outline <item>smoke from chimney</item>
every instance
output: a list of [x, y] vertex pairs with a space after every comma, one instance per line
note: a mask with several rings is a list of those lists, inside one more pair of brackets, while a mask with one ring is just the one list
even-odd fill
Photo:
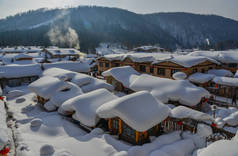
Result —
[[51, 42], [54, 46], [67, 47], [79, 49], [80, 47], [78, 35], [76, 31], [72, 28], [70, 26], [70, 13], [67, 9], [63, 10], [59, 16], [57, 16], [54, 23], [52, 23], [51, 28], [47, 34]]

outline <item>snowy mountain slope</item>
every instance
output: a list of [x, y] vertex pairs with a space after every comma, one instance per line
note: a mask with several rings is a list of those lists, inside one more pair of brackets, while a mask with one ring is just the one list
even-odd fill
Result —
[[[115, 8], [97, 7], [85, 7], [70, 8], [68, 9], [53, 9], [51, 10], [41, 9], [11, 16], [4, 19], [0, 20], [0, 45], [9, 45], [13, 43], [18, 44], [32, 44], [35, 40], [42, 43], [40, 44], [50, 45], [50, 43], [47, 39], [47, 33], [55, 26], [64, 28], [65, 29], [72, 28], [78, 34], [82, 50], [97, 47], [99, 43], [106, 42], [120, 43], [129, 47], [146, 44], [155, 44], [159, 43], [161, 47], [170, 48], [175, 48], [176, 44], [181, 45], [183, 47], [193, 47], [209, 43], [212, 44], [219, 42], [232, 41], [238, 41], [238, 22], [234, 20], [214, 15], [202, 15], [187, 13], [170, 13], [138, 14], [125, 10]], [[12, 40], [12, 35], [16, 36], [16, 40]], [[35, 45], [38, 42], [34, 42]], [[29, 33], [31, 34], [29, 38]]]

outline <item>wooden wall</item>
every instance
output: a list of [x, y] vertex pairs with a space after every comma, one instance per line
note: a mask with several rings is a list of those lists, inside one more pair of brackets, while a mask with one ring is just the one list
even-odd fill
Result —
[[[111, 68], [116, 67], [119, 65], [122, 66], [130, 66], [134, 68], [137, 71], [141, 73], [145, 73], [164, 78], [168, 78], [172, 79], [172, 76], [175, 71], [180, 71], [186, 73], [188, 76], [196, 72], [207, 73], [208, 70], [210, 69], [214, 69], [218, 68], [216, 64], [208, 60], [197, 65], [192, 67], [184, 67], [170, 61], [161, 62], [156, 64], [152, 64], [152, 62], [144, 62], [138, 63], [140, 62], [134, 62], [129, 58], [127, 58], [122, 61], [117, 60], [115, 61], [110, 61], [105, 58], [101, 58], [97, 60], [98, 64], [98, 70], [99, 74]], [[158, 70], [160, 69], [164, 70], [164, 74], [162, 74], [158, 73]], [[144, 66], [145, 70], [146, 71], [141, 71], [141, 66]]]

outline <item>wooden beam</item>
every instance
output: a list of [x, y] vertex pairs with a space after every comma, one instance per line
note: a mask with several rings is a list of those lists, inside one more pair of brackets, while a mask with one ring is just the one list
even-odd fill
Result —
[[119, 134], [122, 134], [122, 123], [121, 119], [117, 119], [119, 120]]
[[138, 143], [139, 139], [139, 133], [140, 132], [136, 131], [136, 143]]
[[111, 119], [109, 119], [108, 122], [108, 127], [110, 131], [111, 129]]

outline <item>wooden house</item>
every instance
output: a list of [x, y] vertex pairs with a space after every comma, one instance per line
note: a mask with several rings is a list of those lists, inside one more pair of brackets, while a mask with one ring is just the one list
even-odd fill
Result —
[[121, 139], [133, 144], [137, 144], [140, 145], [144, 143], [149, 142], [149, 136], [157, 136], [161, 134], [161, 129], [160, 123], [168, 117], [170, 111], [168, 107], [154, 98], [149, 92], [145, 91], [134, 93], [114, 100], [107, 103], [103, 105], [98, 108], [97, 113], [100, 118], [105, 118], [108, 122], [108, 126], [109, 132], [113, 135], [118, 135], [119, 139]]
[[137, 131], [135, 130], [124, 122], [124, 121], [117, 117], [108, 120], [108, 129], [110, 133], [110, 134], [114, 135], [118, 135], [119, 137], [119, 139], [121, 139], [133, 144], [139, 144], [139, 145], [150, 142], [149, 137], [150, 136], [158, 136], [162, 134], [162, 129], [161, 124], [158, 124], [146, 131], [142, 132]]
[[[98, 74], [101, 75], [102, 73], [103, 72], [111, 68], [110, 66], [111, 62], [106, 58], [104, 57], [100, 57], [102, 58], [97, 59], [98, 69]], [[118, 65], [117, 63], [116, 65], [116, 62], [114, 65], [118, 66], [122, 66], [120, 64], [120, 60]]]
[[37, 95], [38, 102], [43, 105], [50, 100], [50, 99], [57, 91], [61, 91], [68, 88], [68, 86], [67, 82], [61, 80], [57, 78], [48, 76], [43, 76], [29, 85], [28, 88]]
[[28, 84], [38, 79], [40, 74], [41, 74], [41, 70], [40, 65], [36, 64], [32, 65], [20, 65], [2, 66], [0, 68], [0, 83], [2, 88], [6, 87], [4, 86], [14, 87]]
[[238, 98], [238, 80], [237, 78], [223, 77], [215, 77], [212, 81], [213, 83], [213, 87], [210, 89], [212, 93], [213, 93], [218, 96], [229, 98]]
[[197, 57], [188, 56], [184, 55], [186, 56], [177, 56], [171, 59], [164, 61], [159, 61], [158, 63], [154, 63], [153, 65], [154, 69], [154, 75], [159, 77], [168, 78], [172, 79], [173, 74], [177, 72], [183, 72], [188, 76], [198, 72], [203, 73], [207, 73], [209, 69], [214, 69], [216, 68], [218, 63], [214, 60], [212, 60], [212, 61], [204, 57], [196, 58]]
[[92, 129], [98, 127], [102, 128], [106, 130], [107, 130], [107, 121], [106, 124], [104, 119], [102, 119], [98, 118], [96, 111], [103, 104], [118, 98], [118, 97], [106, 89], [96, 89], [96, 90], [83, 94], [77, 96], [69, 100], [68, 100], [62, 104], [59, 110], [60, 113], [64, 115], [72, 115], [73, 119], [77, 121], [81, 126], [86, 127], [88, 128], [86, 129]]
[[153, 76], [146, 74], [142, 74], [131, 83], [130, 88], [131, 89], [135, 91], [139, 91], [146, 90], [151, 92], [153, 96], [164, 103], [172, 104], [177, 106], [182, 105], [183, 105], [196, 109], [200, 110], [202, 105], [205, 101], [205, 97], [207, 97], [211, 94], [205, 89], [194, 85], [185, 80], [174, 80], [165, 78], [161, 78]]
[[196, 133], [198, 124], [203, 124], [210, 125], [213, 121], [212, 117], [208, 114], [183, 106], [179, 106], [172, 109], [168, 118], [161, 123], [162, 128], [163, 132], [167, 133], [173, 131], [179, 130], [184, 131], [189, 131], [193, 133]]
[[47, 49], [43, 49], [43, 53], [44, 51], [46, 55], [50, 57], [49, 58], [53, 59], [56, 58], [60, 59], [65, 58], [67, 57], [69, 61], [70, 60], [76, 60], [80, 57], [85, 55], [85, 54], [75, 49], [71, 48], [56, 48], [50, 49], [52, 48], [45, 48]]
[[194, 56], [203, 56], [217, 60], [219, 63], [220, 61], [220, 68], [225, 69], [230, 71], [234, 74], [238, 69], [238, 55], [236, 50], [230, 50], [226, 51], [196, 51], [189, 54], [189, 55]]
[[208, 87], [212, 87], [212, 80], [215, 76], [216, 75], [203, 73], [197, 72], [199, 73], [195, 73], [191, 75], [188, 77], [189, 81], [196, 85], [197, 86], [202, 87], [208, 89], [210, 88]]
[[172, 75], [177, 72], [183, 72], [189, 76], [190, 75], [197, 72], [206, 73], [207, 73], [208, 70], [217, 68], [218, 62], [212, 59], [209, 59], [205, 57], [197, 57], [185, 55], [179, 55], [171, 56], [171, 54], [157, 53], [146, 54], [142, 53], [134, 53], [130, 54], [118, 55], [112, 56], [114, 55], [106, 56], [102, 57], [97, 60], [98, 64], [98, 68], [99, 74], [109, 69], [114, 67], [125, 66], [131, 66], [137, 71], [141, 73], [145, 73], [164, 78], [168, 78], [173, 79]]
[[115, 88], [116, 91], [119, 91], [127, 93], [127, 94], [135, 92], [129, 88], [130, 85], [140, 74], [130, 66], [124, 66], [122, 67], [112, 68], [102, 73], [107, 82], [107, 83], [112, 84]]
[[19, 54], [14, 57], [16, 61], [30, 61], [34, 58], [28, 54], [21, 53]]

